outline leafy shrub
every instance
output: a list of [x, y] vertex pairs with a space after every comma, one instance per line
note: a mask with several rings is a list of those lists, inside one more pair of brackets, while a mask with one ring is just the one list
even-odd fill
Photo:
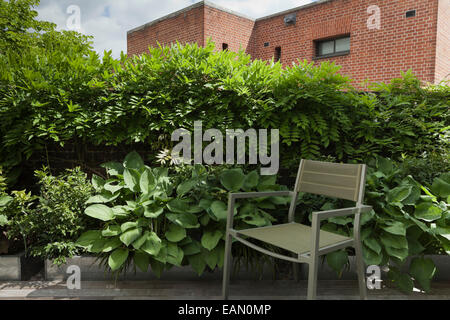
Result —
[[[223, 262], [224, 242], [227, 205], [225, 201], [229, 191], [280, 189], [275, 183], [275, 177], [261, 177], [254, 171], [245, 175], [241, 169], [224, 169], [220, 172], [210, 175], [205, 167], [198, 165], [186, 168], [176, 176], [170, 176], [167, 168], [151, 168], [146, 166], [138, 154], [133, 152], [126, 157], [123, 163], [107, 163], [103, 165], [107, 170], [109, 178], [104, 180], [97, 176], [92, 177], [97, 193], [86, 202], [91, 206], [85, 209], [85, 214], [104, 222], [104, 228], [85, 232], [76, 242], [88, 251], [99, 255], [111, 271], [118, 273], [127, 269], [133, 263], [145, 273], [150, 265], [153, 272], [159, 277], [165, 268], [189, 264], [198, 274], [202, 274], [207, 266], [211, 269], [222, 266]], [[239, 225], [269, 225], [274, 219], [264, 210], [274, 208], [280, 204], [285, 204], [285, 200], [275, 197], [256, 201], [249, 201], [238, 208], [236, 219]]]
[[[450, 171], [435, 179], [430, 189], [417, 182], [413, 177], [409, 176], [405, 178], [401, 175], [402, 170], [397, 167], [390, 161], [384, 158], [377, 158], [368, 169], [366, 196], [365, 203], [374, 207], [371, 212], [361, 215], [362, 222], [361, 237], [363, 244], [363, 256], [367, 265], [389, 266], [389, 279], [402, 290], [408, 292], [412, 291], [415, 280], [418, 285], [426, 291], [430, 291], [430, 284], [435, 272], [435, 267], [432, 260], [423, 258], [423, 254], [450, 254]], [[324, 229], [348, 235], [352, 232], [351, 227], [352, 219], [343, 217], [329, 219]], [[329, 256], [327, 260], [339, 272], [347, 261], [347, 254], [342, 251]], [[408, 271], [404, 272], [406, 262], [408, 257], [412, 257]]]
[[55, 259], [55, 263], [64, 263], [66, 257], [70, 257], [80, 252], [80, 248], [75, 246], [74, 242], [85, 228], [92, 226], [83, 214], [86, 200], [92, 195], [93, 188], [86, 179], [86, 175], [78, 168], [69, 170], [58, 176], [53, 176], [45, 169], [41, 171], [36, 171], [36, 176], [39, 180], [40, 190], [40, 196], [34, 196], [24, 191], [13, 191], [4, 210], [5, 215], [8, 220], [6, 231], [9, 240], [23, 239], [27, 252], [32, 255], [48, 259]]

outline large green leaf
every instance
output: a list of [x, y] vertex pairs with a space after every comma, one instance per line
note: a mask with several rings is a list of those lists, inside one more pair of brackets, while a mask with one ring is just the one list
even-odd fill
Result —
[[115, 176], [122, 175], [124, 170], [124, 168], [122, 164], [117, 162], [108, 162], [103, 164], [102, 163], [101, 167], [105, 168], [110, 176]]
[[408, 244], [407, 240], [405, 236], [396, 235], [385, 232], [384, 232], [380, 235], [380, 239], [384, 246], [400, 249], [406, 249], [408, 248]]
[[121, 246], [122, 244], [122, 243], [119, 238], [113, 238], [111, 239], [105, 240], [103, 247], [101, 251], [105, 253], [110, 252], [115, 249]]
[[380, 227], [387, 232], [392, 233], [390, 234], [405, 236], [406, 234], [406, 229], [405, 225], [401, 222], [397, 221], [394, 221], [390, 222], [386, 222], [386, 225], [381, 225]]
[[139, 171], [144, 167], [144, 163], [142, 159], [138, 153], [134, 151], [133, 151], [126, 156], [123, 164], [125, 168], [130, 169], [134, 169], [138, 171]]
[[388, 192], [387, 196], [387, 200], [389, 204], [393, 205], [397, 205], [402, 206], [401, 202], [406, 199], [407, 199], [411, 192], [412, 187], [410, 186], [401, 186], [393, 189]]
[[120, 235], [120, 239], [127, 247], [139, 237], [141, 236], [142, 230], [141, 228], [134, 228], [136, 229], [131, 229], [127, 231]]
[[162, 242], [160, 238], [158, 237], [156, 233], [152, 232], [148, 234], [146, 242], [142, 245], [140, 249], [145, 252], [153, 256], [154, 256], [158, 255], [162, 247]]
[[363, 258], [366, 264], [369, 265], [380, 265], [382, 261], [383, 256], [382, 255], [375, 252], [371, 249], [364, 245], [362, 250]]
[[238, 191], [242, 188], [244, 184], [245, 176], [242, 170], [243, 169], [229, 169], [224, 171], [223, 171], [220, 176], [220, 181], [223, 186], [229, 191], [233, 192]]
[[76, 242], [77, 245], [85, 247], [91, 245], [94, 241], [102, 239], [102, 231], [98, 230], [92, 230], [84, 232], [81, 236], [80, 236]]
[[2, 227], [6, 226], [9, 222], [6, 216], [1, 214], [0, 215], [0, 227]]
[[167, 203], [167, 207], [171, 212], [178, 213], [183, 213], [187, 212], [190, 206], [188, 200], [180, 199], [174, 199]]
[[194, 241], [184, 246], [183, 247], [184, 254], [187, 256], [189, 255], [193, 255], [197, 254], [201, 252], [201, 245], [196, 241]]
[[381, 250], [382, 250], [381, 246], [378, 241], [374, 238], [367, 238], [363, 241], [366, 246], [375, 252], [375, 253], [380, 254]]
[[0, 207], [2, 207], [8, 205], [13, 199], [13, 198], [7, 195], [2, 195], [4, 196], [0, 196]]
[[195, 187], [197, 183], [197, 179], [190, 179], [178, 185], [177, 190], [177, 194], [180, 196], [182, 196], [190, 191]]
[[185, 213], [183, 214], [168, 214], [166, 215], [167, 219], [173, 222], [184, 228], [188, 228], [189, 229], [193, 228], [197, 228], [200, 226], [198, 222], [198, 217], [193, 214], [189, 213]]
[[86, 208], [84, 213], [89, 216], [103, 221], [109, 221], [114, 219], [115, 217], [113, 212], [112, 209], [102, 204], [96, 204], [90, 206]]
[[208, 230], [210, 231], [205, 231], [201, 239], [202, 246], [210, 251], [216, 247], [221, 238], [222, 238], [223, 234], [220, 230]]
[[402, 261], [406, 259], [408, 257], [409, 253], [408, 249], [401, 249], [390, 247], [385, 247], [387, 254], [398, 259]]
[[184, 253], [182, 249], [175, 244], [171, 243], [167, 243], [167, 262], [174, 265], [178, 266], [182, 266], [181, 265], [184, 255]]
[[414, 285], [413, 281], [409, 275], [405, 273], [400, 272], [394, 268], [391, 268], [388, 274], [389, 278], [393, 281], [395, 285], [397, 285], [400, 290], [404, 292], [409, 293], [413, 291]]
[[431, 189], [433, 194], [437, 195], [443, 198], [450, 196], [450, 178], [446, 178], [448, 179], [448, 181], [444, 180], [444, 177], [448, 177], [443, 175], [442, 177], [436, 178], [433, 182], [433, 184]]
[[156, 186], [156, 179], [154, 176], [152, 171], [146, 168], [142, 175], [141, 175], [139, 183], [141, 191], [145, 194], [147, 194], [151, 192]]
[[120, 248], [118, 248], [111, 253], [108, 260], [108, 263], [112, 271], [116, 271], [117, 270], [124, 264], [128, 257], [129, 252], [128, 249]]
[[182, 227], [176, 224], [171, 224], [169, 227], [168, 231], [165, 233], [166, 239], [172, 242], [178, 242], [186, 238], [186, 230]]
[[149, 265], [150, 261], [150, 257], [145, 253], [141, 252], [135, 252], [134, 257], [134, 261], [135, 265], [142, 271], [147, 273]]
[[217, 218], [217, 220], [226, 220], [227, 218], [227, 205], [221, 201], [215, 201], [211, 203], [211, 207], [210, 208], [215, 218]]
[[246, 191], [250, 191], [257, 187], [259, 182], [259, 176], [257, 172], [258, 171], [253, 171], [251, 172], [245, 176], [243, 188]]
[[434, 221], [441, 218], [442, 214], [442, 209], [435, 205], [431, 202], [423, 202], [416, 206], [414, 214], [415, 217], [422, 220], [429, 222]]
[[140, 179], [139, 174], [136, 170], [127, 168], [127, 169], [124, 170], [124, 178], [125, 186], [130, 190], [134, 192], [138, 192], [139, 190], [139, 181]]
[[196, 271], [199, 276], [204, 272], [206, 265], [205, 259], [203, 253], [199, 253], [199, 254], [188, 256], [187, 258], [191, 267]]
[[436, 271], [436, 267], [432, 259], [428, 258], [415, 258], [411, 261], [410, 268], [410, 273], [425, 291], [430, 291], [431, 281]]
[[348, 261], [348, 255], [346, 251], [344, 250], [339, 250], [327, 254], [326, 256], [327, 264], [339, 275], [341, 274], [345, 265]]
[[117, 225], [111, 225], [107, 227], [102, 231], [102, 236], [107, 237], [111, 237], [120, 235], [122, 232], [121, 227]]

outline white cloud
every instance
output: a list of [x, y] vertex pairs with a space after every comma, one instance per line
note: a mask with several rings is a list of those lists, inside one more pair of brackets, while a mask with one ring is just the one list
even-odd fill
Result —
[[[66, 22], [70, 15], [65, 12], [70, 5], [78, 5], [81, 10], [81, 33], [94, 36], [94, 49], [101, 54], [106, 50], [112, 50], [114, 56], [118, 57], [121, 51], [126, 52], [126, 32], [131, 29], [197, 2], [197, 0], [96, 0], [42, 0], [37, 10], [39, 14], [39, 19], [54, 22], [61, 29], [67, 29]], [[277, 1], [269, 0], [212, 0], [216, 4], [247, 15], [256, 18], [309, 3], [314, 0], [281, 0]]]

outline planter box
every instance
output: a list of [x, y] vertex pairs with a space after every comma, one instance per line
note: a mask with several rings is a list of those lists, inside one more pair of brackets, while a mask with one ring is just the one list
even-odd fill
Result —
[[[350, 265], [344, 269], [342, 276], [339, 278], [336, 272], [328, 266], [329, 265], [325, 262], [319, 266], [318, 277], [319, 280], [335, 280], [339, 279], [346, 280], [357, 280], [356, 267], [356, 260], [354, 256], [350, 256], [349, 259]], [[437, 271], [433, 280], [434, 281], [450, 281], [450, 256], [440, 255], [426, 255], [425, 258], [431, 258], [436, 266], [437, 267]], [[299, 276], [301, 280], [306, 280], [308, 277], [308, 264], [301, 264]], [[402, 269], [403, 271], [407, 271], [410, 264], [411, 258], [407, 258], [403, 268]], [[387, 276], [387, 272], [382, 271], [381, 278], [386, 280]]]
[[[77, 256], [66, 260], [65, 264], [58, 266], [50, 260], [45, 260], [45, 280], [49, 281], [58, 280], [66, 281], [70, 274], [67, 273], [67, 268], [72, 265], [80, 267], [82, 281], [101, 281], [114, 279], [111, 274], [98, 264], [96, 257], [86, 256]], [[218, 280], [222, 279], [222, 270], [217, 269], [212, 272], [205, 271], [201, 277], [189, 266], [178, 267], [174, 266], [169, 270], [164, 271], [160, 279], [163, 280], [194, 280], [199, 279]], [[158, 279], [150, 269], [150, 266], [148, 272], [142, 272], [137, 267], [135, 273], [133, 264], [125, 275], [121, 274], [118, 279], [123, 280], [156, 280]], [[254, 272], [247, 271], [243, 267], [239, 274], [233, 275], [233, 279], [239, 279], [246, 280], [257, 279]], [[264, 272], [264, 278], [271, 278], [272, 274], [268, 268]]]
[[44, 265], [42, 260], [38, 258], [26, 257], [24, 253], [13, 255], [8, 255], [0, 256], [0, 281], [25, 281], [30, 280], [31, 277], [41, 272]]

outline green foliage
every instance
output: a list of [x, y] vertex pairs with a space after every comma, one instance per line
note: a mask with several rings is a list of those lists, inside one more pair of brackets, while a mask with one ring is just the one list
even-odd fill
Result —
[[39, 180], [40, 196], [34, 196], [24, 191], [13, 191], [10, 200], [4, 208], [4, 213], [8, 220], [6, 228], [6, 234], [10, 240], [22, 239], [29, 254], [47, 259], [55, 259], [56, 264], [65, 262], [65, 258], [81, 252], [73, 243], [85, 228], [92, 227], [82, 213], [85, 207], [85, 202], [92, 194], [93, 188], [80, 168], [69, 170], [58, 176], [52, 176], [45, 167], [43, 171], [36, 171], [36, 176]]
[[[363, 244], [363, 256], [367, 265], [389, 265], [389, 279], [402, 290], [410, 292], [414, 286], [414, 282], [425, 291], [430, 291], [430, 283], [435, 272], [435, 267], [432, 260], [423, 258], [423, 254], [450, 254], [450, 171], [434, 179], [431, 189], [421, 184], [411, 176], [403, 177], [404, 169], [400, 168], [388, 159], [379, 157], [370, 164], [367, 179], [366, 198], [365, 203], [372, 206], [373, 210], [369, 213], [361, 215], [362, 222], [361, 237]], [[348, 235], [352, 233], [351, 227], [353, 220], [329, 220], [324, 227], [328, 230]], [[329, 264], [339, 272], [344, 264], [336, 261], [336, 256], [332, 259], [327, 257]], [[409, 269], [405, 265], [409, 260]]]
[[[96, 176], [91, 180], [96, 189], [96, 195], [88, 199], [85, 214], [102, 222], [102, 229], [90, 230], [81, 235], [76, 243], [88, 251], [99, 255], [111, 271], [118, 273], [127, 269], [132, 262], [145, 273], [149, 266], [158, 277], [168, 267], [190, 264], [198, 274], [202, 274], [207, 267], [211, 269], [223, 266], [225, 227], [227, 216], [227, 207], [226, 203], [229, 190], [237, 191], [280, 190], [274, 176], [261, 176], [255, 171], [245, 174], [242, 169], [212, 168], [199, 165], [176, 168], [173, 174], [166, 168], [151, 168], [145, 165], [142, 159], [136, 152], [131, 152], [122, 163], [109, 163], [102, 165], [108, 171], [108, 179], [104, 180]], [[235, 220], [238, 228], [270, 225], [275, 219], [267, 212], [287, 203], [287, 199], [276, 197], [267, 198], [246, 201], [237, 205]]]

